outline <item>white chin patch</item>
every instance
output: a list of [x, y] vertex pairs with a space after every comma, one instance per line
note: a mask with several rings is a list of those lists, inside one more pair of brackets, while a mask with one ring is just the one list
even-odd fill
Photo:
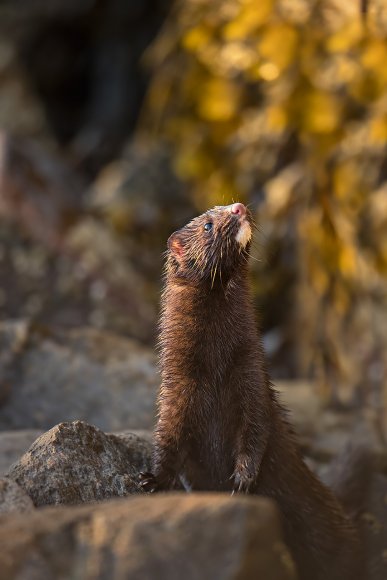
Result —
[[235, 238], [238, 243], [244, 248], [245, 248], [247, 244], [251, 239], [252, 233], [250, 224], [246, 221], [244, 222], [243, 222], [239, 229], [238, 233], [237, 233]]

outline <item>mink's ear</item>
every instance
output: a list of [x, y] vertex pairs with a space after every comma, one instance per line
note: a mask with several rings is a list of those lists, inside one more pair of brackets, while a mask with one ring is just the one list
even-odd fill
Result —
[[175, 231], [169, 238], [167, 244], [168, 242], [168, 248], [178, 262], [180, 262], [182, 258], [183, 252], [183, 245], [181, 237], [180, 231]]

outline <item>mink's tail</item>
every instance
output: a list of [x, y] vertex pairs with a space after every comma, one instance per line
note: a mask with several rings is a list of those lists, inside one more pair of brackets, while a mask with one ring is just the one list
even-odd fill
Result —
[[379, 580], [383, 577], [377, 575], [369, 575], [370, 556], [367, 549], [367, 536], [363, 519], [367, 509], [368, 500], [373, 478], [373, 461], [371, 451], [362, 444], [351, 443], [346, 445], [330, 465], [323, 479], [325, 484], [331, 489], [358, 531], [360, 544], [359, 549], [361, 553], [360, 557], [359, 578], [370, 580]]
[[346, 445], [342, 452], [332, 461], [327, 471], [322, 477], [325, 484], [330, 487], [337, 498], [340, 502], [348, 516], [355, 522], [359, 522], [366, 508], [367, 500], [370, 490], [374, 473], [373, 458], [371, 451], [363, 445], [358, 443], [351, 443]]
[[324, 478], [324, 482], [330, 487], [358, 528], [363, 552], [364, 571], [363, 575], [368, 580], [387, 580], [387, 560], [386, 556], [387, 536], [387, 480], [384, 475], [377, 473], [370, 450], [360, 445], [353, 444], [347, 446], [332, 463]]

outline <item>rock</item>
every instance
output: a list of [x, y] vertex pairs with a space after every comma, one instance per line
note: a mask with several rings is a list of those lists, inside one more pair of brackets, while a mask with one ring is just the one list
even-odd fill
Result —
[[31, 445], [41, 434], [41, 430], [23, 430], [21, 431], [10, 431], [0, 432], [0, 476], [6, 473], [12, 464], [18, 460], [28, 449]]
[[61, 246], [56, 248], [27, 236], [21, 224], [12, 224], [7, 220], [0, 220], [0, 270], [2, 282], [0, 290], [0, 304], [3, 314], [2, 319], [33, 319], [36, 323], [52, 327], [70, 327], [92, 326], [131, 336], [147, 343], [154, 339], [156, 320], [156, 305], [159, 299], [158, 289], [162, 264], [161, 254], [166, 240], [144, 261], [152, 264], [152, 272], [143, 263], [145, 256], [140, 238], [132, 239], [120, 238], [99, 220], [92, 218], [83, 218], [69, 229]]
[[11, 467], [8, 473], [9, 478], [17, 482], [32, 499], [36, 506], [55, 504], [76, 504], [123, 496], [142, 491], [137, 484], [139, 471], [149, 471], [152, 448], [150, 443], [134, 435], [126, 434], [122, 437], [114, 435], [107, 435], [98, 429], [79, 420], [72, 423], [61, 423], [38, 438], [20, 460]]
[[[3, 357], [6, 362], [6, 400], [0, 408], [0, 429], [34, 429], [47, 430], [57, 423], [79, 419], [94, 424], [105, 431], [116, 431], [129, 428], [138, 429], [153, 429], [155, 413], [155, 399], [159, 380], [156, 372], [155, 357], [152, 351], [133, 340], [116, 336], [107, 332], [89, 328], [52, 332], [47, 329], [31, 326], [22, 342], [15, 337], [19, 327], [17, 322], [2, 322], [0, 326], [0, 343], [3, 347]], [[4, 381], [0, 370], [0, 392]]]
[[269, 580], [295, 580], [294, 565], [282, 541], [278, 513], [273, 503], [263, 498], [241, 497], [231, 498], [222, 494], [169, 494], [150, 497], [127, 498], [93, 506], [70, 508], [50, 508], [30, 514], [28, 518], [17, 516], [0, 519], [0, 569], [7, 580], [34, 579], [56, 580], [60, 578], [69, 578], [123, 580], [129, 579], [154, 580], [214, 580], [255, 580], [260, 577]]
[[130, 444], [130, 441], [133, 435], [141, 439], [143, 439], [148, 443], [153, 444], [153, 430], [137, 429], [133, 430], [127, 430], [114, 433], [110, 434], [118, 437], [126, 443]]
[[315, 385], [311, 382], [299, 380], [295, 381], [282, 381], [276, 382], [275, 386], [279, 390], [281, 399], [290, 412], [290, 419], [294, 425], [299, 436], [301, 447], [306, 456], [317, 462], [326, 463], [330, 462], [350, 444], [356, 442], [369, 449], [375, 458], [378, 470], [387, 472], [387, 449], [380, 432], [380, 421], [371, 409], [340, 410], [327, 407], [319, 396]]
[[16, 512], [30, 512], [35, 508], [31, 499], [18, 484], [6, 478], [4, 479], [0, 479], [0, 515]]
[[[121, 238], [108, 226], [93, 218], [83, 220], [68, 233], [65, 244], [66, 251], [73, 259], [84, 281], [88, 284], [93, 311], [89, 321], [94, 325], [106, 328], [113, 328], [119, 332], [139, 338], [143, 341], [149, 341], [154, 335], [156, 316], [156, 304], [158, 300], [156, 277], [154, 273], [149, 279], [143, 264], [150, 261], [141, 237], [133, 235], [133, 239]], [[151, 255], [153, 269], [157, 270], [157, 281], [160, 277], [161, 269], [161, 246], [157, 247], [158, 252]]]
[[171, 232], [188, 222], [195, 214], [195, 209], [185, 194], [185, 186], [177, 177], [172, 168], [172, 153], [165, 142], [151, 146], [146, 139], [143, 143], [139, 137], [129, 142], [120, 160], [112, 162], [103, 168], [92, 185], [88, 198], [89, 207], [103, 214], [107, 222], [116, 230], [125, 232], [130, 231], [132, 236], [141, 240], [141, 246], [150, 246], [159, 251], [161, 243], [163, 248]]
[[84, 184], [80, 178], [55, 155], [31, 140], [11, 136], [3, 131], [0, 135], [0, 218], [18, 224], [35, 239], [43, 241], [48, 247], [60, 247], [65, 232], [82, 214], [82, 195], [84, 191]]

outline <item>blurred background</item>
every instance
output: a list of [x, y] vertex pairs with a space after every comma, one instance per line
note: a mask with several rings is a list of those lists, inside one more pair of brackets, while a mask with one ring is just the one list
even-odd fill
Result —
[[238, 200], [249, 203], [259, 225], [251, 263], [254, 293], [273, 379], [305, 378], [327, 406], [370, 409], [383, 437], [387, 436], [387, 133], [387, 0], [354, 1], [318, 0], [2, 0], [0, 7], [0, 319], [24, 319], [41, 328], [90, 326], [120, 334], [152, 347], [155, 339], [163, 253], [167, 237], [190, 218], [212, 206]]

